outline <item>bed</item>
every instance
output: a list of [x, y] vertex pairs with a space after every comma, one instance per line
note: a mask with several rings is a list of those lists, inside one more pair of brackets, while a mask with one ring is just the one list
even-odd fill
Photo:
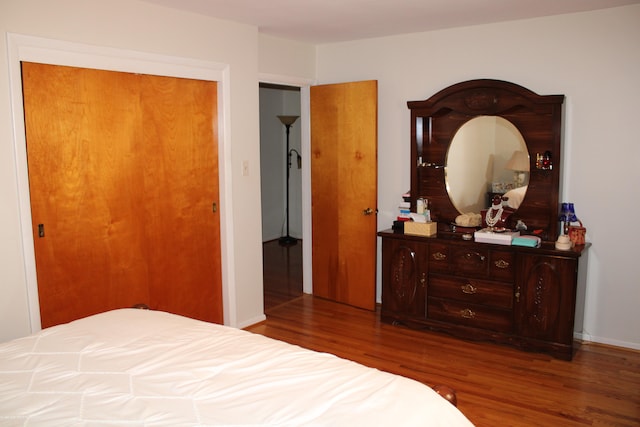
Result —
[[0, 344], [0, 426], [265, 426], [472, 426], [459, 410], [429, 387], [413, 380], [374, 369], [328, 354], [313, 351], [245, 331], [158, 311], [134, 309], [118, 309], [49, 328], [30, 336]]
[[503, 195], [507, 199], [505, 203], [508, 207], [512, 208], [517, 210], [521, 204], [523, 200], [527, 190], [528, 186], [523, 186], [508, 191]]

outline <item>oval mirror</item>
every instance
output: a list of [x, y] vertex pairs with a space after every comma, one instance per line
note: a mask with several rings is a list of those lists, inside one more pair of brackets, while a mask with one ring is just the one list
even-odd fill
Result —
[[478, 213], [489, 206], [491, 196], [496, 193], [502, 193], [510, 199], [505, 203], [517, 210], [525, 195], [529, 176], [529, 155], [523, 136], [511, 122], [499, 116], [478, 116], [465, 123], [455, 134], [448, 150], [445, 165], [445, 176], [447, 192], [452, 203], [460, 213]]

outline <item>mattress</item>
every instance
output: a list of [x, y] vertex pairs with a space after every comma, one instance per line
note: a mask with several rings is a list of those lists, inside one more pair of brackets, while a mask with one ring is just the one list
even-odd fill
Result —
[[373, 369], [332, 355], [313, 351], [245, 331], [157, 311], [120, 308], [40, 331], [34, 335], [0, 344], [0, 425], [57, 426], [382, 426], [471, 426], [470, 422], [452, 405], [428, 387], [414, 380]]

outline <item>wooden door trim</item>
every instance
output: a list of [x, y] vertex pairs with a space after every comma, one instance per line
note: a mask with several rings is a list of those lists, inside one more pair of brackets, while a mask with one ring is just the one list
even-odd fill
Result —
[[234, 266], [233, 229], [231, 171], [226, 165], [231, 164], [230, 118], [230, 85], [229, 64], [200, 60], [68, 42], [58, 40], [7, 33], [10, 90], [13, 128], [14, 153], [20, 220], [20, 228], [30, 332], [42, 330], [39, 306], [31, 212], [27, 162], [21, 72], [21, 61], [25, 61], [127, 72], [152, 74], [174, 77], [191, 78], [218, 82], [219, 163], [220, 203], [220, 231], [222, 258], [222, 284], [224, 324], [238, 327], [236, 296]]

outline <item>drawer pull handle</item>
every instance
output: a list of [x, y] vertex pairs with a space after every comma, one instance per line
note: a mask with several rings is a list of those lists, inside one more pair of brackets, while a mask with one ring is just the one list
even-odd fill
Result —
[[462, 292], [466, 294], [474, 294], [477, 292], [477, 288], [472, 285], [473, 284], [468, 283], [460, 287], [462, 291]]
[[440, 261], [442, 261], [446, 259], [447, 258], [446, 255], [440, 252], [437, 252], [432, 255], [432, 256], [435, 260]]
[[476, 314], [472, 310], [468, 309], [463, 309], [465, 310], [461, 310], [460, 313], [461, 317], [468, 319], [472, 319], [475, 318]]
[[485, 258], [485, 256], [477, 252], [474, 252], [470, 253], [466, 253], [465, 256], [466, 259], [469, 260], [473, 257], [477, 257], [480, 261], [484, 262]]
[[426, 273], [423, 272], [420, 279], [420, 283], [422, 288], [425, 288], [427, 279], [426, 278]]
[[495, 263], [494, 263], [497, 268], [505, 269], [509, 267], [510, 263], [502, 259], [495, 261]]

